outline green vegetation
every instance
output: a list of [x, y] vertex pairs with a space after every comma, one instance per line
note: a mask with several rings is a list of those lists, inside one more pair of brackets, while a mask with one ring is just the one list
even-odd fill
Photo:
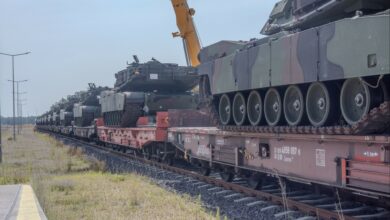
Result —
[[199, 200], [194, 200], [187, 196], [182, 196], [168, 191], [155, 185], [150, 179], [132, 174], [119, 175], [104, 172], [106, 166], [103, 162], [95, 160], [86, 160], [81, 149], [66, 146], [47, 135], [32, 132], [32, 126], [24, 129], [22, 135], [18, 136], [16, 143], [5, 140], [3, 150], [3, 164], [0, 164], [0, 184], [13, 184], [26, 183], [32, 185], [44, 211], [49, 219], [214, 219], [217, 218], [205, 211]]

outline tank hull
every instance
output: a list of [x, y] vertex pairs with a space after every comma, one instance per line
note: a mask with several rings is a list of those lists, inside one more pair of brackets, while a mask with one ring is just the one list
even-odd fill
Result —
[[111, 91], [101, 93], [100, 101], [102, 108], [102, 112], [105, 125], [110, 126], [130, 127], [135, 126], [139, 117], [144, 115], [149, 116], [154, 116], [157, 112], [166, 111], [169, 109], [195, 109], [197, 106], [197, 96], [190, 93], [161, 94], [157, 93], [127, 92], [120, 92], [118, 93]]
[[[203, 49], [203, 53], [218, 54], [225, 54], [225, 56], [209, 60], [205, 58], [199, 68], [199, 74], [209, 82], [208, 88], [200, 90], [213, 96], [213, 103], [216, 108], [222, 125], [245, 125], [249, 124], [256, 125], [282, 126], [287, 125], [293, 126], [310, 125], [317, 127], [347, 124], [353, 126], [359, 123], [370, 110], [389, 100], [390, 54], [389, 50], [390, 28], [390, 9], [376, 14], [343, 19], [320, 26], [297, 32], [281, 32], [265, 38], [248, 42], [239, 49], [229, 54], [223, 53], [227, 50], [221, 42]], [[257, 91], [260, 101], [254, 104], [247, 104], [248, 95]], [[324, 91], [309, 89], [320, 83]], [[251, 122], [251, 118], [260, 118], [255, 114], [262, 114], [262, 119]]]
[[[246, 48], [227, 55], [201, 64], [199, 74], [208, 76], [212, 94], [221, 94], [225, 93], [293, 84], [306, 83], [317, 81], [326, 81], [357, 77], [373, 76], [390, 73], [389, 45], [390, 33], [390, 23], [389, 10], [385, 14], [369, 16], [353, 19], [345, 19], [319, 27], [310, 29], [297, 33], [275, 38], [268, 38], [260, 44], [256, 41], [248, 42]], [[368, 62], [372, 53], [376, 55], [376, 64], [369, 66]], [[358, 33], [357, 30], [366, 30]]]

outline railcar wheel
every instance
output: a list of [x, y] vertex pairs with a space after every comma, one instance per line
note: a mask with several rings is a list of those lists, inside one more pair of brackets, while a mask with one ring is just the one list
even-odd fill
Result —
[[372, 105], [372, 95], [369, 87], [365, 84], [358, 78], [353, 78], [345, 81], [342, 87], [340, 97], [340, 106], [342, 114], [345, 120], [348, 124], [353, 125], [360, 121], [362, 117], [368, 113]]
[[211, 171], [211, 169], [207, 167], [201, 167], [200, 171], [201, 175], [205, 176], [209, 176]]
[[234, 174], [233, 172], [228, 170], [224, 170], [224, 171], [220, 173], [220, 175], [223, 181], [224, 180], [226, 182], [232, 182], [234, 178]]
[[255, 174], [257, 173], [253, 174], [249, 177], [247, 181], [250, 188], [255, 189], [260, 189], [262, 185], [263, 177], [263, 175], [259, 174]]
[[267, 92], [265, 96], [264, 105], [264, 112], [266, 121], [269, 126], [274, 126], [278, 125], [281, 121], [282, 115], [282, 104], [281, 97], [278, 91], [274, 88], [270, 88]]
[[166, 156], [163, 158], [163, 162], [168, 165], [170, 166], [174, 164], [174, 160], [173, 156]]
[[245, 98], [243, 94], [239, 92], [240, 93], [236, 93], [233, 100], [233, 119], [235, 123], [235, 124], [239, 126], [244, 124], [246, 120], [247, 114]]
[[151, 152], [147, 149], [143, 149], [143, 153], [144, 159], [149, 160], [151, 160]]
[[290, 85], [287, 89], [284, 96], [283, 107], [285, 119], [290, 126], [296, 126], [301, 124], [303, 120], [302, 121], [304, 114], [304, 100], [302, 92], [299, 87], [295, 85]]
[[231, 123], [232, 117], [231, 107], [231, 103], [230, 99], [228, 95], [225, 94], [220, 98], [219, 103], [219, 115], [220, 121], [223, 125], [227, 125]]
[[315, 82], [310, 85], [307, 92], [306, 101], [306, 110], [308, 118], [310, 122], [313, 126], [319, 127], [328, 124], [331, 108], [331, 102], [329, 92], [327, 88], [323, 83], [319, 82]]
[[262, 118], [262, 114], [263, 106], [262, 100], [260, 95], [259, 92], [254, 90], [249, 94], [247, 102], [247, 111], [248, 119], [251, 124], [251, 125], [256, 126], [260, 124]]
[[209, 176], [211, 171], [211, 169], [208, 165], [202, 164], [200, 168], [200, 171], [201, 175], [205, 176]]

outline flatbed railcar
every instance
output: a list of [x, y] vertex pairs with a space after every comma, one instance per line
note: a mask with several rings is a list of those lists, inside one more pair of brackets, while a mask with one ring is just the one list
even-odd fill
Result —
[[[184, 127], [190, 123], [180, 122], [185, 126], [177, 126], [175, 115], [167, 112], [158, 112], [155, 124], [147, 123], [147, 117], [141, 117], [137, 123], [137, 127], [126, 128], [110, 127], [99, 125], [82, 128], [73, 127], [73, 135], [80, 138], [96, 142], [109, 147], [138, 154], [147, 158], [167, 161], [171, 163], [173, 158], [181, 158], [201, 167], [203, 175], [208, 175], [212, 169], [220, 171], [223, 179], [230, 182], [235, 176], [242, 176], [248, 178], [251, 187], [256, 188], [267, 177], [273, 177], [284, 178], [289, 181], [304, 183], [310, 185], [326, 186], [348, 191], [384, 198], [388, 201], [390, 197], [390, 138], [387, 134], [379, 135], [333, 135], [258, 133], [226, 131], [213, 127]], [[60, 132], [53, 126], [37, 125], [37, 128], [54, 132]], [[205, 114], [191, 119], [197, 121], [205, 121]], [[70, 130], [63, 128], [59, 131]]]

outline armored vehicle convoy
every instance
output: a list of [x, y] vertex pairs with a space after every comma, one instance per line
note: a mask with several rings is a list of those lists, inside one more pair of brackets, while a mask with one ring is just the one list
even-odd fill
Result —
[[315, 132], [323, 128], [347, 128], [348, 132], [371, 133], [382, 132], [388, 128], [388, 121], [374, 122], [369, 116], [382, 113], [381, 109], [389, 108], [390, 55], [389, 49], [390, 29], [390, 0], [344, 0], [340, 1], [330, 0], [283, 0], [276, 4], [267, 22], [261, 32], [267, 37], [247, 41], [222, 41], [202, 49], [198, 56], [202, 64], [197, 68], [201, 76], [202, 96], [211, 95], [213, 104], [218, 114], [221, 127], [236, 129], [244, 125], [273, 128], [265, 132], [281, 132], [295, 130]]
[[199, 79], [195, 68], [191, 67], [183, 67], [176, 64], [162, 63], [154, 59], [145, 63], [139, 63], [137, 56], [134, 56], [134, 62], [128, 65], [126, 69], [121, 71], [115, 75], [116, 81], [114, 90], [106, 91], [102, 92], [100, 96], [100, 102], [105, 125], [110, 126], [130, 127], [136, 124], [138, 117], [145, 115], [150, 117], [153, 121], [153, 116], [159, 111], [166, 111], [169, 109], [179, 109], [196, 108], [197, 104], [197, 95], [190, 91], [198, 84]]

